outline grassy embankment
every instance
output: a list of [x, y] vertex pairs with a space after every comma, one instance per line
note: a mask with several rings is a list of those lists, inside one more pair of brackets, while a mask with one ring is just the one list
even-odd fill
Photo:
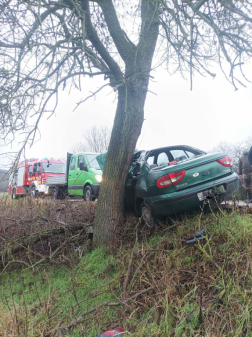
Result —
[[[85, 227], [93, 221], [95, 204], [61, 202], [57, 203], [23, 200], [14, 203], [6, 200], [0, 205], [1, 219], [0, 228], [1, 234], [0, 249], [1, 253], [8, 244], [9, 252], [2, 253], [0, 284], [0, 336], [54, 336], [61, 326], [65, 335], [94, 337], [109, 328], [123, 326], [127, 332], [126, 336], [144, 337], [151, 336], [251, 336], [252, 324], [252, 216], [247, 210], [233, 210], [187, 216], [177, 219], [170, 226], [162, 225], [155, 231], [142, 228], [137, 219], [129, 215], [120, 233], [120, 240], [114, 240], [111, 248], [95, 248], [89, 254], [86, 245]], [[204, 228], [207, 234], [207, 241], [194, 245], [186, 245], [183, 239], [190, 236], [200, 228]], [[14, 244], [22, 250], [12, 250]], [[66, 226], [63, 233], [59, 227]], [[75, 231], [73, 225], [79, 227]]]

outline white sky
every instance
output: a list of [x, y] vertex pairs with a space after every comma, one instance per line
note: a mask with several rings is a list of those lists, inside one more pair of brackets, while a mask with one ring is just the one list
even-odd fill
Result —
[[[157, 94], [148, 93], [145, 108], [145, 119], [141, 135], [137, 145], [137, 149], [148, 149], [178, 144], [187, 144], [205, 150], [209, 150], [222, 141], [235, 142], [241, 142], [252, 135], [252, 84], [248, 83], [246, 88], [241, 87], [237, 91], [228, 83], [223, 74], [219, 72], [215, 79], [197, 76], [193, 84], [193, 91], [190, 91], [190, 84], [178, 74], [171, 76], [164, 69], [160, 68], [153, 72], [154, 79], [150, 83], [149, 90]], [[60, 158], [65, 157], [66, 153], [76, 143], [82, 140], [83, 132], [94, 125], [112, 127], [117, 103], [116, 95], [109, 86], [96, 95], [96, 99], [92, 98], [81, 105], [73, 112], [77, 102], [89, 95], [91, 91], [96, 91], [104, 82], [102, 77], [84, 80], [82, 92], [73, 89], [69, 95], [67, 90], [59, 94], [59, 103], [55, 114], [48, 121], [46, 114], [40, 124], [41, 138], [30, 148], [26, 148], [26, 158], [37, 157], [51, 157]], [[0, 154], [9, 151], [17, 151], [19, 138], [17, 136], [12, 148], [4, 146], [0, 142]], [[252, 67], [250, 64], [246, 69], [245, 75], [251, 79]], [[6, 165], [7, 161], [0, 155], [0, 167]]]

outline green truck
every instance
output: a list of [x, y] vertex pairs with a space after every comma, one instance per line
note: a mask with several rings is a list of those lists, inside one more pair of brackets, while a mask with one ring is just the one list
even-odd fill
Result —
[[71, 197], [78, 196], [82, 196], [85, 200], [89, 201], [94, 200], [98, 196], [100, 185], [102, 178], [102, 172], [100, 167], [96, 159], [99, 153], [83, 153], [73, 154], [67, 153], [67, 157], [66, 174], [58, 177], [52, 176], [47, 178], [46, 184], [49, 186], [53, 199], [63, 199], [67, 194]]

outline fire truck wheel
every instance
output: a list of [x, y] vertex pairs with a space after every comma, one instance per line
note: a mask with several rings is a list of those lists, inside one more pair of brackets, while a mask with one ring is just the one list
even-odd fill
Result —
[[36, 190], [35, 186], [31, 186], [30, 190], [29, 191], [29, 195], [33, 200], [36, 196]]
[[53, 190], [51, 196], [53, 200], [57, 200], [58, 196], [58, 189], [57, 188], [53, 188]]
[[12, 192], [12, 199], [17, 199], [16, 189], [13, 189]]
[[92, 201], [92, 190], [90, 186], [86, 186], [84, 190], [84, 199], [87, 201]]

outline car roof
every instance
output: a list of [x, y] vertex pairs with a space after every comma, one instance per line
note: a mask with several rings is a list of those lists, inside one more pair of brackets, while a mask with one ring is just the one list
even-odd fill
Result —
[[164, 149], [181, 148], [184, 148], [191, 149], [205, 153], [206, 152], [202, 150], [188, 145], [170, 145], [172, 146], [168, 146], [152, 149], [151, 149], [146, 152], [150, 152]]

